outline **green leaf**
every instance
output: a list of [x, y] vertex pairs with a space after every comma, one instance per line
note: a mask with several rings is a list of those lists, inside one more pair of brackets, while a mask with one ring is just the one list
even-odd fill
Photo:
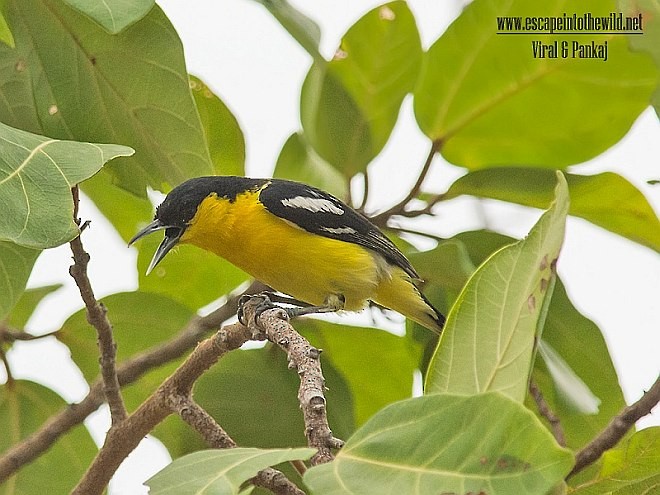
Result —
[[[601, 402], [598, 414], [582, 414], [565, 401], [561, 390], [555, 390], [555, 383], [551, 378], [542, 359], [536, 359], [533, 377], [551, 408], [561, 419], [568, 447], [576, 450], [581, 448], [597, 435], [626, 404], [618, 380], [605, 340], [598, 326], [579, 312], [572, 303], [567, 294], [562, 281], [558, 277], [543, 331], [543, 341], [551, 346], [559, 354], [561, 358], [586, 385]], [[473, 263], [480, 264], [495, 251], [513, 242], [512, 238], [492, 232], [484, 231], [459, 233], [453, 240], [460, 241], [470, 254]], [[528, 395], [527, 403], [530, 410], [537, 411], [537, 407]]]
[[[498, 16], [557, 16], [565, 7], [561, 0], [551, 0], [542, 4], [525, 0], [474, 0], [427, 52], [420, 81], [415, 91], [414, 113], [423, 132], [433, 140], [442, 143], [441, 153], [448, 161], [474, 170], [488, 167], [517, 165], [556, 168], [585, 161], [601, 153], [623, 137], [637, 117], [647, 106], [658, 79], [658, 71], [646, 55], [630, 53], [625, 36], [593, 36], [594, 43], [608, 42], [608, 60], [572, 58], [571, 42], [586, 43], [584, 37], [542, 35], [534, 36], [509, 36], [496, 34]], [[547, 43], [569, 42], [568, 58], [533, 58], [532, 41]], [[616, 11], [615, 1], [587, 0], [581, 2], [579, 12], [587, 12], [596, 17]]]
[[5, 214], [0, 217], [0, 240], [10, 240], [18, 244], [33, 248], [44, 248], [57, 246], [76, 237], [79, 231], [73, 220], [73, 201], [71, 190], [73, 186], [95, 174], [106, 162], [118, 156], [127, 156], [133, 154], [133, 150], [125, 146], [85, 143], [54, 140], [9, 127], [0, 122], [0, 203]]
[[[8, 325], [17, 329], [23, 330], [34, 311], [43, 299], [43, 298], [62, 287], [62, 284], [56, 284], [25, 290], [13, 308], [7, 320]], [[0, 242], [0, 245], [5, 244]]]
[[391, 403], [411, 396], [413, 387], [413, 373], [417, 370], [419, 359], [419, 350], [411, 345], [408, 339], [377, 329], [334, 324], [319, 320], [303, 319], [295, 323], [296, 329], [305, 335], [315, 347], [323, 349], [324, 365], [329, 360], [346, 380], [350, 388], [355, 406], [356, 421], [358, 426], [362, 424], [380, 409]]
[[441, 493], [504, 495], [537, 495], [545, 493], [563, 478], [574, 462], [570, 452], [557, 446], [550, 434], [525, 407], [498, 393], [488, 393], [469, 397], [444, 394], [430, 395], [393, 404], [382, 410], [351, 437], [332, 463], [311, 468], [304, 474], [304, 481], [317, 494], [330, 495], [352, 493], [363, 495], [390, 493], [424, 494]]
[[176, 248], [148, 275], [146, 275], [147, 268], [161, 240], [158, 235], [145, 237], [139, 244], [138, 264], [138, 277], [140, 291], [159, 293], [183, 304], [194, 310], [198, 309], [220, 298], [236, 288], [242, 283], [249, 279], [248, 275], [227, 261], [212, 253], [190, 245], [183, 245]]
[[660, 464], [660, 427], [651, 427], [635, 433], [626, 444], [616, 449], [605, 452], [602, 471], [597, 479], [579, 486], [568, 493], [578, 495], [625, 495], [656, 494], [660, 489], [660, 472], [657, 468]]
[[0, 41], [13, 49], [15, 46], [15, 41], [11, 31], [4, 16], [0, 12]]
[[308, 141], [320, 157], [331, 164], [347, 177], [352, 177], [351, 171], [363, 168], [375, 155], [372, 151], [373, 145], [366, 117], [338, 79], [328, 70], [327, 66], [319, 66], [315, 64], [311, 68], [302, 86], [301, 101], [301, 122]]
[[243, 133], [235, 117], [221, 99], [213, 93], [209, 87], [201, 80], [193, 76], [189, 76], [193, 97], [198, 110], [208, 145], [211, 158], [215, 168], [215, 173], [219, 175], [234, 175], [243, 176], [245, 163], [245, 142]]
[[558, 172], [555, 201], [531, 230], [527, 238], [496, 252], [478, 268], [461, 293], [449, 314], [447, 322], [426, 377], [426, 393], [444, 392], [470, 394], [495, 390], [520, 401], [524, 400], [533, 359], [534, 343], [537, 336], [537, 326], [547, 297], [551, 297], [551, 280], [554, 275], [554, 264], [563, 241], [565, 220], [569, 205], [567, 185], [563, 175]]
[[[116, 293], [102, 299], [113, 327], [113, 332], [117, 346], [117, 362], [119, 363], [172, 337], [182, 330], [194, 316], [194, 312], [182, 305], [161, 295], [138, 292]], [[87, 321], [84, 308], [70, 316], [56, 334], [57, 339], [69, 347], [72, 358], [88, 382], [92, 382], [99, 374], [99, 354], [96, 331]], [[134, 383], [122, 389], [129, 410], [136, 407], [176, 368], [176, 363], [169, 363], [150, 372]]]
[[226, 449], [208, 450], [196, 452], [176, 460], [144, 483], [150, 487], [149, 495], [163, 495], [167, 494], [186, 495], [235, 495], [239, 493], [242, 485], [253, 477], [261, 470], [267, 467], [288, 461], [309, 459], [316, 450], [308, 448], [263, 450], [250, 448]]
[[25, 247], [9, 242], [0, 241], [0, 321], [2, 321], [10, 312], [23, 293], [34, 264], [41, 251]]
[[643, 35], [629, 35], [627, 36], [630, 47], [635, 51], [648, 52], [653, 59], [657, 67], [660, 68], [660, 3], [656, 0], [618, 0], [617, 5], [624, 16], [637, 16], [641, 14], [643, 25]]
[[[621, 176], [611, 172], [589, 176], [566, 174], [571, 200], [569, 214], [583, 218], [597, 225], [660, 252], [660, 220], [642, 193], [633, 185]], [[541, 208], [550, 201], [555, 181], [555, 173], [550, 170], [527, 168], [500, 168], [481, 170], [469, 173], [455, 181], [445, 195], [447, 200], [464, 194], [501, 200]]]
[[273, 176], [301, 182], [315, 186], [331, 193], [340, 198], [346, 199], [348, 191], [348, 183], [339, 171], [325, 161], [308, 145], [302, 133], [294, 133], [286, 141], [277, 160]]
[[395, 1], [373, 9], [351, 27], [344, 37], [333, 61], [322, 65], [313, 65], [303, 85], [301, 99], [301, 119], [307, 139], [321, 157], [333, 165], [347, 177], [366, 171], [366, 166], [381, 150], [387, 141], [396, 122], [402, 100], [413, 88], [418, 76], [421, 60], [421, 45], [415, 21], [406, 3], [402, 1]]
[[[598, 326], [579, 312], [571, 302], [562, 283], [558, 279], [553, 295], [543, 333], [543, 341], [551, 346], [561, 358], [599, 400], [600, 404], [596, 414], [584, 414], [571, 405], [565, 394], [550, 377], [546, 364], [541, 360], [537, 359], [535, 364], [534, 379], [541, 389], [546, 400], [555, 413], [560, 416], [568, 447], [575, 449], [581, 448], [597, 435], [626, 404], [619, 384], [617, 375], [604, 338]], [[536, 411], [536, 407], [530, 404], [530, 408]]]
[[428, 251], [413, 253], [407, 255], [423, 280], [428, 284], [439, 285], [458, 293], [464, 286], [476, 268], [470, 257], [465, 244], [457, 239], [448, 239], [438, 244], [436, 248]]
[[110, 35], [90, 19], [70, 8], [60, 0], [45, 2], [17, 0], [7, 0], [2, 11], [12, 29], [16, 42], [16, 49], [0, 46], [0, 66], [13, 69], [0, 72], [0, 120], [15, 127], [56, 138], [92, 142], [116, 142], [130, 146], [136, 150], [135, 156], [115, 161], [107, 169], [120, 187], [144, 198], [146, 185], [163, 190], [164, 184], [175, 185], [190, 177], [211, 174], [213, 170], [203, 132], [191, 94], [180, 41], [174, 29], [160, 9], [156, 6], [142, 19], [117, 35]]
[[70, 6], [93, 20], [99, 24], [108, 32], [112, 34], [116, 34], [120, 32], [128, 26], [143, 18], [155, 4], [155, 0], [132, 0], [128, 2], [124, 0], [63, 0]]
[[[63, 436], [44, 453], [24, 467], [0, 486], [0, 495], [60, 493], [69, 493], [86, 471], [97, 451], [96, 447], [84, 426], [79, 425]], [[51, 390], [33, 382], [21, 380], [11, 380], [0, 387], [0, 424], [3, 432], [0, 436], [0, 452], [5, 452], [14, 444], [30, 435], [43, 425], [51, 416], [61, 411], [67, 403]]]
[[306, 51], [311, 55], [315, 62], [320, 63], [325, 62], [318, 49], [321, 37], [321, 31], [317, 23], [291, 5], [288, 1], [284, 0], [255, 0], [264, 6], [273, 16]]
[[[304, 424], [297, 397], [300, 381], [295, 371], [288, 368], [285, 354], [278, 348], [267, 346], [266, 348], [236, 351], [227, 354], [196, 383], [194, 391], [195, 400], [210, 414], [217, 419], [232, 438], [241, 446], [267, 448], [305, 446]], [[322, 364], [327, 387], [328, 420], [334, 434], [340, 438], [345, 438], [354, 431], [353, 404], [350, 392], [344, 380], [329, 362], [322, 358]], [[157, 427], [154, 433], [165, 445], [174, 458], [206, 447], [203, 440], [184, 423], [173, 417]]]

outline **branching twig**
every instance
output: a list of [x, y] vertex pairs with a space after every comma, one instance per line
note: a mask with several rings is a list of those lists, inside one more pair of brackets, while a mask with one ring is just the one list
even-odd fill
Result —
[[200, 343], [182, 365], [132, 414], [116, 427], [109, 431], [103, 446], [85, 474], [71, 494], [86, 495], [101, 494], [121, 463], [137, 446], [148, 433], [171, 413], [176, 411], [175, 397], [188, 397], [195, 381], [221, 357], [227, 352], [238, 348], [252, 337], [250, 331], [241, 324], [236, 323], [223, 328], [210, 338]]
[[441, 147], [442, 142], [438, 140], [432, 142], [431, 147], [421, 171], [414, 185], [404, 199], [387, 210], [370, 218], [372, 222], [379, 226], [384, 226], [389, 218], [394, 215], [399, 215], [405, 212], [405, 208], [411, 200], [415, 198], [419, 193], [426, 177], [429, 171], [434, 157]]
[[[82, 422], [104, 402], [103, 383], [98, 378], [92, 385], [88, 394], [80, 403], [70, 405], [59, 413], [50, 417], [39, 429], [0, 455], [0, 484], [6, 479], [23, 466], [31, 462], [53, 445], [60, 437]], [[225, 321], [236, 313], [239, 295], [229, 297], [225, 304], [205, 317], [195, 317], [171, 340], [156, 346], [118, 365], [117, 374], [120, 385], [124, 386], [134, 382], [150, 370], [180, 357], [193, 347], [210, 331], [218, 327]], [[255, 281], [244, 293], [251, 294], [265, 290], [265, 285]]]
[[539, 412], [550, 424], [553, 435], [560, 446], [565, 447], [566, 445], [565, 437], [560, 420], [552, 410], [544, 398], [541, 391], [536, 383], [532, 379], [529, 384], [529, 390], [536, 403]]
[[[101, 373], [104, 385], [104, 391], [110, 410], [113, 426], [124, 420], [128, 415], [121, 394], [115, 366], [116, 356], [116, 344], [113, 337], [112, 326], [107, 316], [107, 309], [96, 300], [90, 281], [87, 275], [87, 267], [90, 257], [84, 249], [79, 235], [69, 243], [73, 254], [74, 264], [70, 267], [69, 272], [78, 287], [86, 308], [88, 322], [96, 329], [100, 354]], [[80, 227], [81, 221], [77, 218], [78, 206], [78, 190], [77, 185], [72, 191], [74, 198], [74, 220]]]
[[54, 336], [56, 332], [52, 332], [44, 334], [36, 335], [24, 331], [14, 330], [8, 328], [0, 326], [0, 342], [29, 341], [37, 340], [49, 337]]
[[[209, 446], [215, 448], [233, 448], [237, 445], [211, 415], [210, 415], [190, 397], [178, 396], [172, 398], [171, 406], [178, 412], [179, 416], [202, 436]], [[304, 495], [304, 493], [281, 472], [272, 468], [266, 468], [258, 473], [251, 481], [255, 486], [260, 486], [280, 495]]]
[[653, 385], [638, 401], [622, 410], [618, 415], [613, 418], [605, 429], [576, 455], [576, 462], [574, 467], [567, 477], [573, 476], [600, 458], [603, 453], [618, 443], [621, 439], [633, 426], [635, 422], [644, 416], [650, 413], [653, 408], [660, 402], [660, 377], [658, 377]]
[[337, 449], [343, 447], [343, 441], [333, 436], [328, 424], [324, 391], [324, 382], [319, 359], [322, 350], [315, 348], [290, 325], [286, 313], [280, 309], [273, 309], [265, 311], [259, 315], [255, 322], [254, 318], [256, 305], [251, 302], [259, 297], [255, 297], [244, 306], [244, 313], [251, 329], [256, 334], [263, 332], [268, 339], [287, 352], [290, 367], [296, 369], [300, 377], [300, 385], [298, 397], [301, 407], [306, 428], [305, 433], [310, 447], [318, 448], [318, 452], [311, 458], [311, 464], [315, 465], [330, 461], [334, 458], [331, 449]]

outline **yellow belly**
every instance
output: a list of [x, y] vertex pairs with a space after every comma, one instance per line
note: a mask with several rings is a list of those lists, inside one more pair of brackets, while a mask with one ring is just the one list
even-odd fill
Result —
[[383, 279], [390, 277], [388, 266], [378, 255], [358, 245], [311, 234], [271, 214], [258, 202], [256, 193], [246, 193], [237, 197], [234, 203], [212, 196], [202, 202], [195, 216], [181, 239], [182, 243], [189, 243], [210, 251], [226, 259], [254, 277], [270, 286], [274, 289], [311, 304], [322, 305], [330, 295], [343, 295], [345, 299], [345, 309], [352, 311], [363, 309], [367, 299], [373, 299], [377, 287]]

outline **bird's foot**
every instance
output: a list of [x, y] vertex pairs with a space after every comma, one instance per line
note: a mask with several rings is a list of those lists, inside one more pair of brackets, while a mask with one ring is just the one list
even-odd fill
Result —
[[258, 299], [254, 313], [254, 318], [255, 322], [262, 313], [267, 310], [280, 307], [271, 301], [269, 292], [263, 292], [263, 293], [250, 295], [244, 295], [239, 298], [238, 305], [237, 316], [240, 323], [246, 326], [249, 326], [245, 316], [245, 306], [250, 300]]

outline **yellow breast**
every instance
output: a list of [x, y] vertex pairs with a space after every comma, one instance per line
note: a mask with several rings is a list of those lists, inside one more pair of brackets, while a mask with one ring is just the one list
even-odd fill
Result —
[[382, 257], [358, 245], [312, 234], [268, 212], [258, 200], [258, 192], [247, 192], [237, 196], [234, 202], [213, 195], [204, 199], [179, 242], [192, 244], [221, 256], [246, 272], [277, 290], [314, 305], [322, 305], [331, 294], [343, 295], [346, 301], [345, 308], [352, 311], [361, 309], [367, 300], [373, 297], [380, 282], [390, 277], [389, 266]]

